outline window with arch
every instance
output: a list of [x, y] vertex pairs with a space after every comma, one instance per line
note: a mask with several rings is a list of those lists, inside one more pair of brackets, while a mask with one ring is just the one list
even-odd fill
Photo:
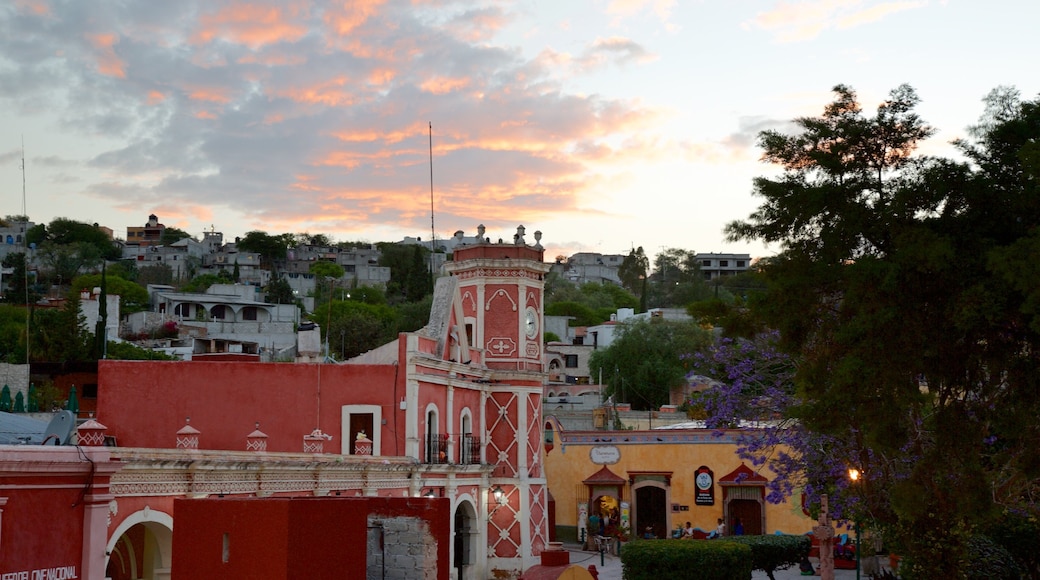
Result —
[[481, 462], [480, 451], [480, 438], [473, 433], [472, 420], [472, 415], [469, 409], [464, 409], [460, 419], [460, 449], [459, 456], [461, 464], [478, 464]]
[[424, 462], [428, 464], [444, 464], [448, 463], [448, 435], [439, 432], [439, 420], [436, 408], [429, 408], [426, 414], [426, 422], [425, 445]]

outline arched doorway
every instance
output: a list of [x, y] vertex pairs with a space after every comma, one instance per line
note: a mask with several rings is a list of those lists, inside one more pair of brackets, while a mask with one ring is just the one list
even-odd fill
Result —
[[765, 533], [766, 528], [765, 515], [765, 487], [768, 482], [766, 478], [742, 463], [736, 470], [719, 479], [719, 484], [723, 491], [723, 511], [728, 533], [733, 534], [736, 518], [740, 518], [745, 535], [755, 535]]
[[634, 535], [643, 538], [648, 528], [650, 529], [654, 538], [666, 538], [669, 529], [667, 520], [666, 499], [666, 491], [662, 487], [647, 485], [634, 490], [635, 512], [635, 526], [632, 531]]
[[458, 580], [470, 580], [476, 578], [474, 566], [477, 552], [478, 533], [476, 512], [474, 507], [469, 501], [463, 501], [457, 505], [454, 516], [453, 555], [453, 566]]
[[147, 510], [130, 515], [117, 529], [109, 543], [107, 550], [106, 577], [112, 580], [169, 580], [171, 571], [172, 541], [172, 518], [165, 513]]

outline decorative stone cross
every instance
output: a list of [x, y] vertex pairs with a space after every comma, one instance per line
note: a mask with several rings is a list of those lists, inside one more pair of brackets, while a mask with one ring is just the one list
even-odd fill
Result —
[[828, 508], [828, 497], [824, 493], [821, 497], [821, 508], [818, 520], [818, 525], [813, 527], [813, 532], [818, 540], [820, 565], [819, 572], [821, 580], [834, 580], [834, 567], [833, 540], [835, 536], [835, 531], [831, 524]]

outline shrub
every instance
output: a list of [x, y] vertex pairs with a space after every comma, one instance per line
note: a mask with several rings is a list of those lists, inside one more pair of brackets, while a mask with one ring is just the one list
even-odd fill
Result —
[[719, 541], [662, 540], [637, 541], [626, 544], [621, 551], [623, 577], [627, 580], [660, 580], [666, 578], [670, 580], [745, 580], [751, 578], [751, 548], [742, 543]]
[[753, 536], [732, 536], [723, 538], [722, 542], [732, 542], [747, 545], [751, 550], [752, 569], [765, 571], [770, 579], [774, 579], [773, 572], [796, 566], [807, 558], [811, 549], [811, 539], [804, 535], [755, 535]]
[[1021, 580], [1024, 576], [1022, 570], [1009, 551], [987, 537], [978, 535], [971, 537], [968, 541], [968, 561], [967, 576], [968, 580]]

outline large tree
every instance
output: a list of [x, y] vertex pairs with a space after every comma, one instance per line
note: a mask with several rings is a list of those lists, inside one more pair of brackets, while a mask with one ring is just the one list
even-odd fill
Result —
[[295, 245], [295, 236], [291, 234], [272, 235], [262, 231], [254, 230], [247, 233], [235, 243], [239, 250], [259, 253], [262, 267], [274, 270], [276, 266], [286, 259], [289, 246]]
[[607, 394], [613, 396], [615, 401], [630, 403], [634, 409], [656, 409], [669, 402], [670, 390], [683, 385], [688, 369], [688, 355], [706, 346], [710, 340], [710, 335], [697, 324], [656, 319], [628, 321], [618, 326], [618, 334], [609, 347], [596, 350], [591, 355], [589, 365], [592, 376], [602, 376], [604, 382], [608, 385]]
[[[149, 298], [147, 290], [139, 284], [124, 279], [118, 276], [109, 274], [104, 278], [107, 294], [120, 296], [120, 313], [124, 315], [144, 310], [148, 308]], [[80, 276], [74, 279], [71, 285], [71, 291], [77, 293], [83, 290], [89, 290], [102, 287], [102, 274], [90, 274]]]
[[852, 89], [841, 85], [821, 116], [796, 119], [797, 134], [766, 131], [759, 136], [765, 160], [783, 169], [778, 177], [757, 177], [753, 190], [765, 201], [748, 219], [727, 225], [730, 240], [758, 240], [780, 244], [782, 251], [761, 267], [769, 288], [759, 311], [781, 334], [781, 346], [795, 356], [799, 405], [795, 412], [807, 428], [842, 442], [850, 463], [866, 474], [856, 491], [860, 501], [853, 514], [881, 530], [909, 556], [905, 578], [961, 578], [969, 536], [1010, 509], [1039, 515], [1035, 498], [1040, 497], [1040, 466], [1034, 446], [1040, 438], [1040, 337], [1031, 300], [1036, 281], [1017, 259], [1040, 239], [1040, 173], [1037, 159], [1040, 118], [1037, 103], [1019, 103], [1004, 91], [990, 95], [990, 112], [971, 140], [960, 144], [971, 163], [912, 156], [916, 146], [933, 132], [914, 112], [919, 97], [906, 85], [896, 88], [871, 117], [864, 114]]
[[684, 307], [693, 302], [710, 298], [712, 292], [700, 271], [695, 252], [679, 248], [666, 248], [655, 256], [653, 273], [649, 277], [645, 300], [647, 307]]
[[633, 248], [623, 260], [618, 269], [618, 276], [624, 288], [640, 298], [640, 312], [645, 312], [647, 308], [647, 294], [649, 270], [649, 260], [644, 251], [643, 246]]

